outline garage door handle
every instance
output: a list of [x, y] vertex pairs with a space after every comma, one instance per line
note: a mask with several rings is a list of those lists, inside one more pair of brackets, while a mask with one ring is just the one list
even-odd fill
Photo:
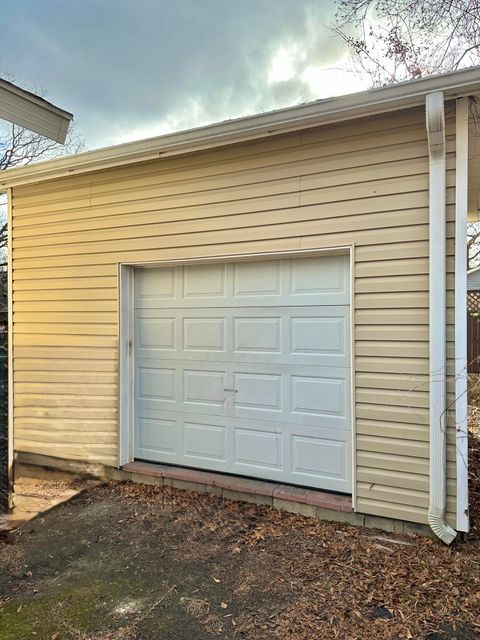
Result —
[[232, 389], [224, 388], [224, 391], [227, 392], [235, 392], [236, 394], [237, 390], [236, 389]]

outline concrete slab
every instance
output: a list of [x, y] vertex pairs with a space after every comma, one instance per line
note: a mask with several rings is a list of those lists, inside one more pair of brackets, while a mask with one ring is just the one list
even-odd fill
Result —
[[21, 467], [18, 471], [14, 486], [13, 508], [10, 514], [0, 514], [0, 532], [4, 535], [14, 531], [30, 520], [41, 514], [45, 513], [80, 493], [86, 486], [90, 485], [92, 481], [81, 480], [75, 476], [39, 468]]

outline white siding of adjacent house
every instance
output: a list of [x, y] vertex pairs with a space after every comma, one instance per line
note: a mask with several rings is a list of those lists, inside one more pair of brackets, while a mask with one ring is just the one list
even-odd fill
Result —
[[467, 275], [467, 291], [476, 291], [480, 290], [480, 268], [477, 268], [470, 271]]

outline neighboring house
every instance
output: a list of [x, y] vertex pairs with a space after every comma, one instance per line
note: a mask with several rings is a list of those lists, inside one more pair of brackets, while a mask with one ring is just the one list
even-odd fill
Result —
[[[249, 477], [277, 483], [274, 495], [295, 494], [288, 484], [331, 492], [351, 496], [353, 515], [344, 512], [345, 519], [392, 526], [392, 520], [428, 525], [446, 542], [468, 527], [466, 399], [466, 243], [467, 191], [478, 189], [477, 175], [468, 180], [468, 96], [480, 94], [480, 70], [470, 69], [90, 152], [4, 173], [0, 186], [8, 190], [12, 223], [13, 403], [14, 444], [17, 461], [67, 468], [71, 461], [109, 476], [111, 467], [155, 473], [155, 466], [135, 464], [137, 460]], [[210, 484], [225, 476], [189, 472], [182, 477]], [[250, 490], [272, 494], [272, 485], [260, 482]], [[299, 500], [315, 502], [310, 491], [298, 491]], [[156, 473], [172, 473], [171, 468], [159, 466]]]
[[467, 276], [467, 291], [480, 291], [480, 265], [468, 271]]
[[468, 373], [480, 373], [480, 265], [467, 272], [467, 312], [468, 316], [467, 325], [467, 351]]
[[73, 114], [59, 108], [42, 98], [17, 86], [10, 82], [0, 78], [0, 118], [8, 121], [54, 141], [64, 144], [70, 124], [73, 119]]

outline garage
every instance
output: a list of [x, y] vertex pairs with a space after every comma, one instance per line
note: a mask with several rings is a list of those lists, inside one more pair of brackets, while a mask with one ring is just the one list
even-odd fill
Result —
[[[332, 502], [316, 515], [338, 519], [336, 509], [353, 521], [374, 517], [378, 526], [397, 527], [393, 520], [429, 528], [444, 542], [452, 542], [456, 530], [468, 532], [466, 307], [465, 229], [476, 184], [469, 156], [469, 104], [480, 88], [477, 70], [462, 71], [224, 122], [5, 171], [0, 187], [7, 191], [11, 278], [9, 282], [9, 431], [12, 466], [29, 464], [68, 470], [74, 467], [109, 479], [160, 479], [164, 485], [205, 489], [213, 483], [227, 497], [255, 496], [280, 508], [290, 502]], [[335, 498], [317, 490], [338, 492]]]
[[135, 349], [134, 404], [135, 420], [134, 451], [136, 459], [216, 471], [347, 493], [351, 492], [351, 466], [350, 271], [348, 255], [331, 253], [287, 258], [137, 267], [134, 271], [134, 337]]

